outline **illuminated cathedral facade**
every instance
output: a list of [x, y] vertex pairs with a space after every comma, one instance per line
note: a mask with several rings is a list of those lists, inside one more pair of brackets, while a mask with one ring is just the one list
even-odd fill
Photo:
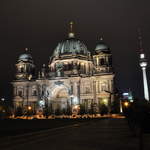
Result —
[[113, 101], [114, 81], [114, 75], [112, 67], [112, 55], [109, 47], [104, 42], [102, 39], [99, 40], [94, 50], [89, 51], [84, 43], [75, 37], [75, 34], [72, 29], [73, 23], [70, 23], [70, 31], [67, 39], [59, 43], [58, 44], [53, 52], [53, 54], [50, 58], [48, 64], [43, 66], [40, 71], [36, 73], [36, 68], [31, 54], [27, 51], [19, 56], [16, 65], [16, 69], [15, 80], [12, 82], [13, 86], [13, 103], [16, 112], [18, 108], [21, 108], [25, 114], [29, 110], [36, 114], [40, 113], [41, 114], [45, 113], [45, 110], [51, 114], [61, 113], [62, 114], [68, 113], [73, 114], [77, 114], [84, 110], [84, 113], [98, 113], [101, 111], [101, 107], [105, 105], [108, 109]]

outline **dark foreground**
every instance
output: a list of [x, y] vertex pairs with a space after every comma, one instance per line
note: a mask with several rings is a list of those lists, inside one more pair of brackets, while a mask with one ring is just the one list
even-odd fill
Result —
[[[33, 149], [40, 150], [111, 150], [139, 150], [139, 139], [132, 136], [132, 135], [129, 130], [127, 123], [125, 119], [104, 119], [99, 121], [84, 123], [80, 123], [73, 125], [70, 127], [59, 129], [55, 131], [48, 131], [46, 136], [40, 136], [37, 138], [32, 138], [28, 140], [25, 142], [21, 142], [15, 145], [9, 147], [8, 149], [15, 150], [35, 150]], [[144, 150], [149, 150], [150, 148], [150, 135], [145, 133], [144, 138]]]
[[34, 132], [42, 130], [45, 130], [55, 128], [71, 125], [76, 123], [80, 123], [84, 122], [93, 121], [91, 122], [98, 120], [96, 119], [64, 119], [40, 119], [32, 120], [18, 119], [10, 120], [12, 119], [0, 120], [0, 138], [3, 137], [10, 136], [14, 136], [27, 133]]

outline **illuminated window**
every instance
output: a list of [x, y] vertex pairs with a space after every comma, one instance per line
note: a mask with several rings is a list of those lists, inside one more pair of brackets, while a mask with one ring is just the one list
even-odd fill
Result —
[[101, 91], [106, 91], [106, 83], [102, 83], [101, 86]]
[[32, 89], [32, 96], [37, 96], [37, 93], [36, 86], [33, 86]]
[[108, 99], [106, 98], [104, 98], [102, 102], [104, 105], [108, 105]]
[[24, 69], [22, 65], [19, 65], [18, 70], [21, 74], [22, 73], [24, 72]]

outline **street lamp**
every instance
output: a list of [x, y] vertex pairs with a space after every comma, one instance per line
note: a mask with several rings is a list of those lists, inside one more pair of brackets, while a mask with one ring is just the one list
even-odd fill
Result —
[[126, 108], [129, 107], [129, 101], [128, 103], [127, 101], [123, 103]]
[[5, 101], [5, 98], [1, 98], [1, 101]]
[[30, 114], [31, 115], [32, 106], [31, 108], [31, 106], [27, 106], [27, 120]]
[[122, 102], [121, 98], [120, 100], [119, 98], [120, 106], [120, 113], [123, 113]]
[[31, 106], [28, 106], [28, 109], [29, 111], [33, 109], [32, 108]]

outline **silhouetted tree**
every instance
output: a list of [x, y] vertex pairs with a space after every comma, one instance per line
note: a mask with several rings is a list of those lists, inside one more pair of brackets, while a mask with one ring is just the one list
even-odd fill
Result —
[[23, 109], [21, 107], [17, 107], [15, 112], [15, 116], [22, 116], [23, 114]]
[[103, 103], [100, 107], [100, 114], [103, 115], [108, 113], [108, 107], [104, 104]]

